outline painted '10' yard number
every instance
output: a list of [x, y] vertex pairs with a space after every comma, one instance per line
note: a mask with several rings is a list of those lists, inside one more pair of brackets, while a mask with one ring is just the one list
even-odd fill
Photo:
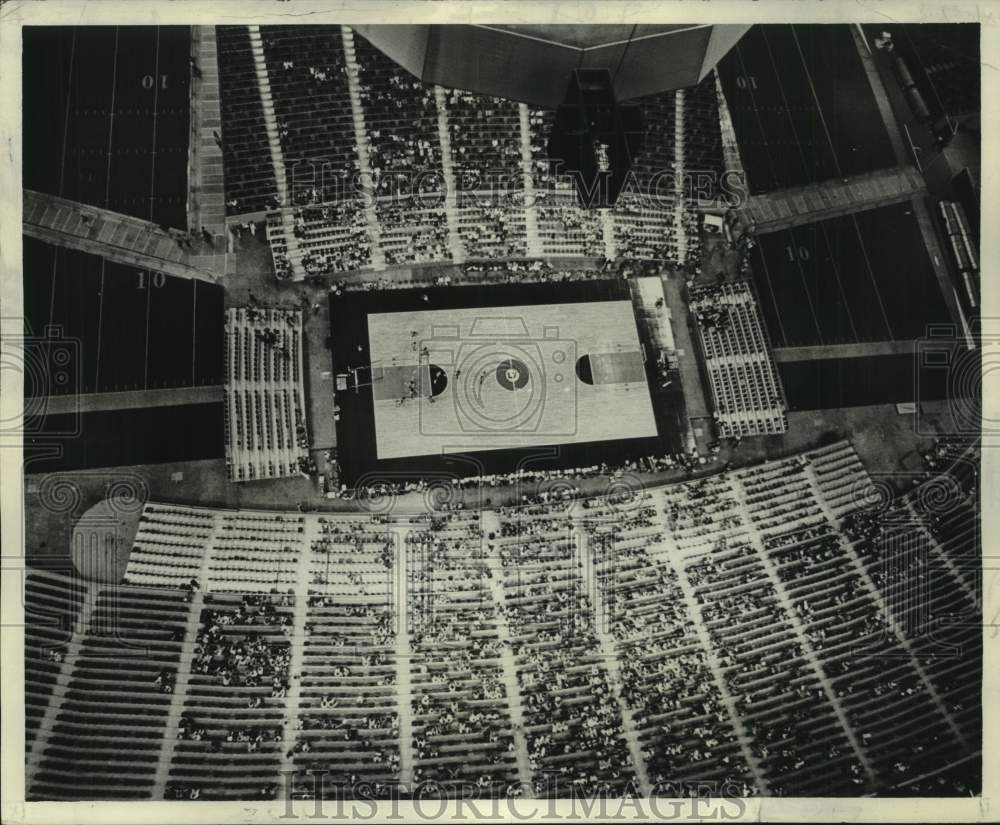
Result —
[[[151, 283], [154, 288], [162, 288], [165, 284], [166, 275], [162, 272], [152, 272]], [[137, 289], [146, 289], [147, 277], [150, 273], [146, 271], [137, 271], [138, 280]]]

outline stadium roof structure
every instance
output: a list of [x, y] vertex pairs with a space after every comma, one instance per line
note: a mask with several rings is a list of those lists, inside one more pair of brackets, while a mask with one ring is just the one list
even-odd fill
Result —
[[655, 24], [633, 25], [362, 25], [355, 27], [359, 33], [404, 68], [423, 81], [552, 108], [563, 102], [572, 70], [582, 68], [606, 68], [611, 72], [617, 99], [626, 100], [698, 84], [749, 29], [749, 25]]

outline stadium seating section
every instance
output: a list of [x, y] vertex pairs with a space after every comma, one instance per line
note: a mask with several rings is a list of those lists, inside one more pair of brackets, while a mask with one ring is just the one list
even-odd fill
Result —
[[788, 429], [780, 380], [774, 366], [756, 298], [749, 282], [740, 281], [717, 285], [693, 288], [689, 294], [690, 308], [695, 319], [715, 407], [714, 414], [721, 436], [736, 437], [782, 433]]
[[305, 414], [302, 314], [299, 310], [245, 308], [229, 308], [226, 319], [226, 459], [230, 480], [245, 481], [292, 476], [302, 471], [308, 464], [308, 441]]
[[[307, 773], [285, 787], [278, 771], [330, 768], [326, 787], [363, 787], [382, 797], [401, 784], [432, 781], [442, 796], [471, 783], [485, 795], [504, 795], [515, 785], [531, 796], [622, 792], [630, 783], [663, 790], [680, 781], [714, 781], [739, 793], [810, 796], [948, 794], [964, 787], [959, 767], [976, 763], [980, 739], [976, 477], [963, 444], [940, 443], [923, 473], [901, 491], [870, 477], [847, 441], [791, 457], [676, 484], [577, 500], [479, 511], [447, 510], [408, 516], [231, 511], [147, 502], [122, 586], [112, 587], [35, 569], [26, 578], [27, 609], [53, 621], [30, 623], [26, 648], [29, 798], [253, 799], [316, 793]], [[929, 587], [928, 598], [915, 600], [913, 587]]]
[[[612, 211], [581, 210], [570, 177], [549, 171], [545, 148], [554, 113], [503, 100], [425, 84], [413, 78], [351, 29], [308, 26], [263, 26], [260, 35], [266, 69], [254, 62], [251, 37], [238, 27], [220, 27], [227, 194], [231, 214], [245, 214], [276, 206], [272, 151], [278, 152], [289, 201], [269, 215], [267, 233], [279, 276], [300, 279], [309, 275], [438, 262], [535, 257], [596, 257], [651, 258], [684, 264], [698, 242], [698, 224], [679, 199], [692, 195], [690, 187], [678, 190], [677, 176], [690, 169], [709, 174], [704, 189], [715, 198], [723, 161], [713, 78], [680, 96], [667, 92], [642, 100], [648, 135], [623, 198]], [[357, 182], [368, 181], [375, 197], [367, 210]], [[273, 121], [278, 137], [269, 139], [267, 123]]]

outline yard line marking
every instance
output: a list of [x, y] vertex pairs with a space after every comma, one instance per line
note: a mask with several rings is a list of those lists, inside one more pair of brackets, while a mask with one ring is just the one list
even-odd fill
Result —
[[843, 174], [838, 156], [834, 145], [814, 86], [813, 81], [804, 57], [794, 26], [791, 26], [792, 35], [802, 62], [803, 68], [809, 84], [823, 128], [829, 144], [838, 176], [842, 177]]
[[[111, 170], [111, 158], [112, 154], [117, 81], [117, 60], [119, 44], [119, 27], [115, 27], [115, 45], [113, 61], [113, 69], [107, 155], [105, 196], [104, 207], [109, 208]], [[95, 382], [94, 391], [99, 393], [99, 385], [103, 321], [103, 310], [106, 269], [106, 259], [101, 256], [101, 264], [100, 287], [98, 295], [99, 308], [96, 347], [95, 370]]]
[[67, 98], [64, 119], [64, 129], [60, 167], [60, 171], [58, 195], [63, 196], [63, 192], [68, 131], [69, 116], [71, 104], [74, 97], [72, 87], [73, 72], [75, 57], [75, 44], [77, 32], [77, 27], [73, 27], [73, 32], [69, 62], [69, 76], [67, 80]]
[[794, 228], [788, 230], [793, 248], [793, 256], [810, 310], [820, 343], [826, 344], [823, 335], [808, 288], [802, 266], [802, 262], [799, 256], [798, 252], [801, 245], [796, 237], [794, 233]]
[[771, 49], [764, 30], [762, 28], [761, 35], [764, 41], [771, 65], [774, 71], [778, 86], [788, 119], [789, 124], [795, 137], [795, 142], [798, 153], [803, 164], [803, 171], [807, 180], [810, 178], [808, 164], [795, 125], [794, 120], [791, 115], [791, 108], [788, 102], [777, 66]]
[[764, 267], [764, 271], [775, 312], [782, 338], [786, 347], [790, 346], [781, 318], [781, 313], [778, 306], [769, 269], [767, 265], [767, 258], [763, 248], [761, 246], [760, 251], [760, 257]]
[[145, 339], [144, 362], [144, 389], [148, 389], [148, 367], [149, 345], [150, 331], [149, 327], [150, 305], [150, 295], [152, 288], [147, 277], [146, 288], [146, 294], [147, 298], [146, 302], [145, 325]]
[[891, 327], [872, 267], [865, 247], [865, 243], [860, 231], [860, 227], [856, 218], [856, 213], [851, 213], [851, 221], [853, 225], [866, 262], [866, 268], [871, 279], [882, 315], [885, 321], [890, 340], [894, 340], [893, 333]]
[[160, 84], [159, 69], [160, 36], [159, 27], [155, 27], [156, 39], [154, 66], [154, 96], [152, 121], [151, 166], [150, 192], [149, 196], [150, 208], [150, 221], [154, 220], [155, 200], [155, 171], [158, 104], [158, 93]]
[[197, 301], [197, 280], [192, 279], [193, 292], [192, 311], [192, 368], [191, 387], [196, 386], [196, 337], [198, 328], [196, 311]]
[[[69, 65], [69, 76], [67, 80], [67, 98], [64, 119], [64, 130], [61, 156], [58, 195], [63, 196], [69, 118], [71, 103], [73, 99], [72, 85], [73, 71], [75, 59], [75, 44], [77, 33], [77, 27], [73, 27]], [[56, 282], [58, 266], [58, 250], [53, 254], [53, 260], [48, 322], [50, 327], [54, 322], [55, 308]], [[33, 334], [45, 335], [45, 332], [35, 330]], [[48, 358], [50, 351], [50, 346], [46, 353], [46, 358]]]
[[[782, 188], [781, 182], [779, 182], [773, 158], [770, 151], [767, 134], [760, 116], [760, 111], [758, 106], [751, 85], [748, 80], [747, 85], [747, 90], [750, 94], [751, 102], [760, 131], [763, 146], [768, 159], [772, 174], [772, 178], [776, 189]], [[747, 73], [740, 46], [741, 45], [737, 44], [736, 51], [744, 78], [750, 77]]]
[[822, 222], [821, 220], [817, 225], [822, 234], [828, 250], [840, 293], [843, 299], [846, 312], [856, 341], [860, 343], [861, 339], [856, 328], [843, 285], [840, 278], [839, 269], [836, 264], [833, 248]]
[[113, 68], [112, 85], [108, 141], [107, 150], [106, 179], [104, 208], [109, 208], [111, 164], [111, 156], [112, 152], [115, 110], [117, 79], [117, 60], [119, 45], [119, 27], [115, 27], [115, 44], [113, 62]]

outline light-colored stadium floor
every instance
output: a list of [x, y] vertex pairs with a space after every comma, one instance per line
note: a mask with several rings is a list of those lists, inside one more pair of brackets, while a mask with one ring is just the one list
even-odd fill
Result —
[[[369, 315], [369, 338], [374, 392], [377, 453], [380, 459], [598, 441], [656, 436], [657, 432], [648, 387], [641, 366], [641, 351], [631, 301], [613, 301], [565, 304], [386, 313]], [[447, 374], [447, 386], [431, 401], [424, 392], [418, 364], [438, 365]], [[517, 359], [518, 377], [527, 379], [516, 390], [501, 386], [496, 369], [508, 359]], [[585, 353], [595, 357], [595, 385], [578, 380], [575, 369], [577, 359]]]

